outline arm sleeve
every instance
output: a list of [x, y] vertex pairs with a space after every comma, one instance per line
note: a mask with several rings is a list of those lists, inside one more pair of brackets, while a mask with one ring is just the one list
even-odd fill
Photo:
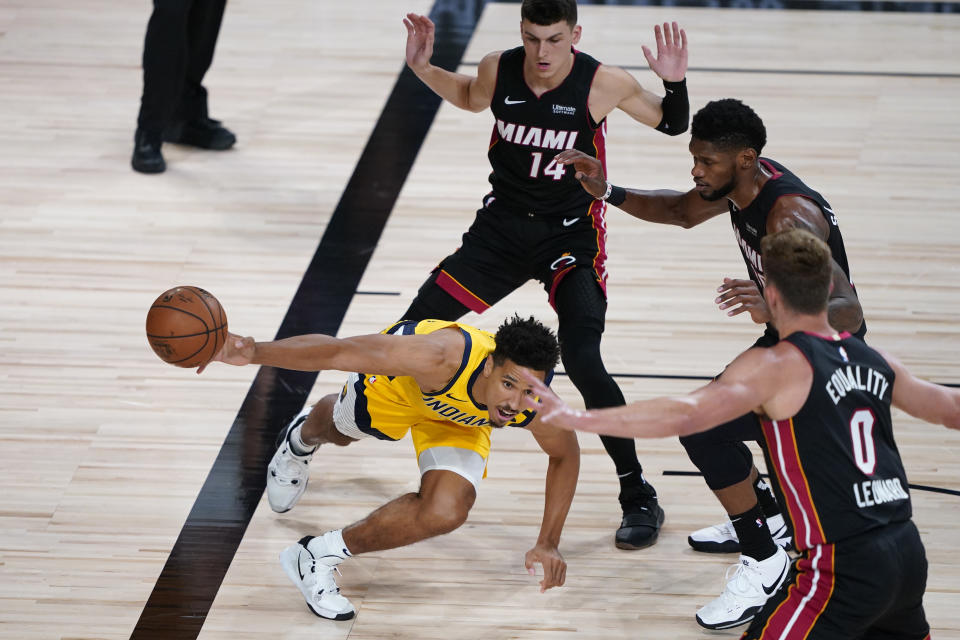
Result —
[[685, 79], [679, 82], [663, 82], [666, 92], [661, 105], [663, 117], [655, 129], [671, 136], [679, 135], [687, 130], [689, 119], [689, 102]]

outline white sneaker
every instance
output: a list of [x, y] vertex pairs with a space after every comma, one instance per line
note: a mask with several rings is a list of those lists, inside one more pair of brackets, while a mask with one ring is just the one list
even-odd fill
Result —
[[268, 501], [273, 511], [283, 513], [293, 508], [306, 489], [309, 478], [309, 463], [316, 448], [309, 454], [305, 456], [299, 456], [293, 453], [289, 441], [289, 432], [305, 421], [311, 409], [307, 407], [290, 423], [282, 433], [282, 439], [278, 444], [278, 448], [268, 465], [266, 486]]
[[[732, 553], [741, 551], [740, 543], [732, 523], [729, 519], [723, 523], [698, 530], [688, 535], [688, 543], [694, 550], [709, 553]], [[776, 544], [786, 550], [792, 549], [792, 535], [781, 513], [767, 518], [767, 525]]]
[[776, 554], [761, 562], [741, 554], [739, 563], [728, 568], [725, 578], [726, 587], [720, 596], [706, 605], [697, 612], [696, 619], [701, 626], [710, 629], [724, 629], [733, 627], [749, 622], [761, 609], [768, 599], [777, 591], [787, 578], [791, 561], [789, 556], [782, 548], [778, 548]]
[[319, 557], [310, 552], [307, 546], [314, 536], [307, 536], [283, 550], [280, 555], [280, 560], [285, 572], [290, 579], [300, 590], [310, 610], [319, 617], [334, 620], [347, 620], [354, 617], [355, 610], [352, 604], [341, 594], [333, 575], [334, 571], [340, 572], [335, 568], [346, 558], [335, 554], [325, 554]]

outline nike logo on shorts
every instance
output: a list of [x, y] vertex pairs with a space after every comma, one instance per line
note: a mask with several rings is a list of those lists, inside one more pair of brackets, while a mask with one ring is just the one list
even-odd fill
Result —
[[580, 218], [581, 217], [575, 217], [577, 218], [567, 219], [569, 218], [564, 218], [562, 222], [563, 226], [567, 227], [572, 225], [576, 223]]

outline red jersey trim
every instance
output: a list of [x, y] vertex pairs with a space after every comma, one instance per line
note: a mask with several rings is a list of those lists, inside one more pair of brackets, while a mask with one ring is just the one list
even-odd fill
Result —
[[490, 305], [459, 282], [444, 270], [440, 270], [436, 279], [436, 284], [450, 295], [476, 313], [481, 313], [490, 307]]
[[776, 470], [795, 529], [794, 541], [798, 549], [808, 549], [825, 542], [825, 537], [797, 448], [794, 421], [790, 419], [785, 421], [761, 421], [762, 427]]
[[768, 618], [760, 636], [761, 640], [805, 640], [813, 629], [829, 603], [835, 588], [835, 544], [817, 546], [796, 562], [797, 575], [790, 586], [786, 597]]

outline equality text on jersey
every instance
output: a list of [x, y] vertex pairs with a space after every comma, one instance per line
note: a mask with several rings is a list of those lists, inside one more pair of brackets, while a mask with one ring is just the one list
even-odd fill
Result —
[[574, 148], [579, 131], [558, 130], [536, 127], [529, 127], [525, 125], [506, 122], [497, 118], [496, 125], [499, 137], [506, 142], [520, 145], [547, 149], [564, 150]]
[[849, 392], [855, 390], [864, 391], [873, 395], [882, 400], [889, 387], [889, 382], [884, 375], [869, 367], [854, 365], [837, 368], [830, 376], [825, 386], [826, 392], [836, 406]]

